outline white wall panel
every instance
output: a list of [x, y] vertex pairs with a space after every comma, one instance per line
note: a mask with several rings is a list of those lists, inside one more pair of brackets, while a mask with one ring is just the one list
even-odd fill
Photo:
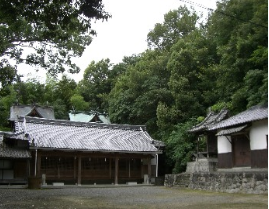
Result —
[[230, 142], [231, 141], [231, 137], [229, 136], [225, 137], [227, 136], [218, 136], [218, 153], [227, 153], [232, 152], [232, 146]]
[[250, 137], [250, 142], [251, 150], [260, 150], [265, 149], [267, 148], [266, 135], [268, 135], [268, 120], [264, 120], [260, 121], [254, 122], [253, 123], [251, 127], [249, 135]]

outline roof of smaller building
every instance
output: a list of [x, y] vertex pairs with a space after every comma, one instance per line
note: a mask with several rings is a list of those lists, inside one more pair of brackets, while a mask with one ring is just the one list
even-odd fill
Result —
[[108, 118], [107, 114], [97, 112], [97, 111], [84, 112], [80, 112], [70, 111], [69, 113], [69, 117], [70, 121], [85, 122], [98, 122], [106, 124], [111, 124], [109, 117]]
[[266, 119], [268, 119], [268, 106], [257, 105], [252, 107], [247, 110], [242, 112], [227, 119], [220, 122], [209, 127], [209, 130], [213, 130], [225, 128], [235, 126], [237, 126], [251, 122]]
[[0, 157], [3, 158], [31, 158], [31, 155], [29, 151], [25, 149], [23, 149], [11, 147], [3, 141], [5, 136], [10, 136], [13, 134], [11, 133], [5, 133], [1, 132], [0, 137]]
[[30, 143], [30, 147], [41, 149], [69, 150], [86, 151], [113, 152], [128, 152], [141, 153], [143, 152], [156, 153], [160, 152], [158, 148], [163, 145], [159, 141], [153, 140], [146, 131], [146, 127], [141, 125], [128, 125], [112, 124], [90, 123], [78, 122], [62, 120], [50, 120], [38, 118], [26, 117], [26, 120], [23, 118], [15, 122], [16, 130], [19, 130], [16, 137], [21, 138], [21, 139], [27, 137]]
[[9, 120], [14, 121], [19, 117], [31, 116], [31, 114], [36, 114], [40, 116], [41, 118], [54, 119], [55, 119], [54, 110], [52, 107], [45, 106], [31, 105], [14, 105], [10, 107], [10, 116]]
[[203, 121], [190, 129], [189, 132], [196, 132], [208, 130], [208, 126], [209, 127], [221, 121], [225, 118], [226, 118], [228, 114], [228, 110], [224, 109], [217, 113], [211, 111]]
[[247, 128], [247, 125], [242, 125], [244, 126], [234, 127], [236, 128], [225, 129], [220, 131], [215, 135], [218, 136], [222, 136], [234, 134], [242, 131], [246, 128]]

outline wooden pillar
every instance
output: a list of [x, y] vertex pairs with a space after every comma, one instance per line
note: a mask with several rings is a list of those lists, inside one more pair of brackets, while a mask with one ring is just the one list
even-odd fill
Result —
[[199, 155], [199, 137], [198, 135], [197, 142], [197, 148], [196, 157], [196, 161], [198, 161]]
[[78, 156], [78, 175], [77, 178], [78, 176], [77, 181], [78, 186], [81, 186], [81, 156]]
[[144, 166], [143, 164], [144, 162], [143, 163], [144, 159], [142, 158], [141, 158], [141, 164], [140, 162], [141, 166], [141, 178], [144, 178], [144, 168], [143, 170]]
[[27, 159], [26, 175], [25, 178], [27, 180], [30, 175], [30, 170], [31, 172], [30, 167], [30, 159]]
[[76, 160], [77, 162], [77, 157], [74, 157], [74, 167], [73, 165], [74, 169], [74, 175], [73, 173], [74, 177], [74, 181], [76, 178], [77, 174], [76, 170], [77, 172], [77, 165]]
[[208, 135], [205, 135], [206, 139], [206, 144], [207, 154], [207, 158], [209, 158], [209, 142]]
[[37, 155], [37, 176], [41, 176], [41, 157], [40, 153], [38, 154]]
[[112, 160], [113, 159], [109, 158], [109, 177], [111, 180], [112, 174], [111, 169], [112, 171], [112, 165], [111, 164]]
[[57, 176], [59, 180], [60, 178], [60, 165], [61, 161], [60, 163], [61, 159], [60, 156], [58, 160], [57, 171]]
[[151, 159], [149, 156], [148, 161], [148, 175], [149, 183], [151, 183]]
[[115, 185], [118, 185], [118, 167], [119, 159], [117, 156], [115, 159]]
[[131, 175], [130, 164], [130, 160], [132, 159], [129, 158], [128, 171], [128, 176], [130, 179]]

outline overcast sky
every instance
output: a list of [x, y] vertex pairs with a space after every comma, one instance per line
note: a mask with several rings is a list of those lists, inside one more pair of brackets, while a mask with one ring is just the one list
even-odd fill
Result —
[[[176, 9], [180, 6], [186, 5], [187, 6], [193, 6], [197, 12], [207, 14], [208, 10], [207, 10], [195, 5], [196, 4], [201, 5], [208, 8], [215, 9], [216, 5], [216, 0], [193, 0], [191, 1], [169, 0], [103, 0], [104, 10], [112, 15], [113, 17], [104, 22], [100, 21], [93, 23], [92, 28], [97, 31], [97, 36], [93, 40], [90, 46], [88, 46], [80, 58], [73, 59], [81, 69], [81, 72], [77, 75], [71, 75], [69, 76], [78, 81], [82, 79], [85, 68], [93, 61], [97, 62], [103, 59], [109, 58], [113, 64], [121, 62], [123, 57], [141, 53], [147, 49], [147, 43], [146, 41], [148, 32], [153, 29], [156, 23], [162, 23], [164, 19], [164, 15], [170, 11]], [[27, 75], [30, 71], [28, 67], [24, 65], [23, 72], [20, 67], [18, 72]], [[32, 77], [36, 77], [37, 73], [32, 73]], [[187, 3], [186, 2], [194, 3], [194, 5]], [[37, 75], [42, 76], [41, 72]]]

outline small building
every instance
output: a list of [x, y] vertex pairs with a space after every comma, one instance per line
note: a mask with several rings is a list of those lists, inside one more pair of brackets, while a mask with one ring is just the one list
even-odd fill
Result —
[[[221, 112], [217, 114], [209, 114], [202, 123], [192, 128], [190, 131], [197, 134], [198, 139], [204, 138], [205, 134], [207, 139], [212, 138], [212, 142], [215, 140], [215, 144], [208, 140], [206, 152], [196, 151], [197, 155], [196, 162], [188, 162], [186, 172], [178, 174], [166, 174], [164, 186], [179, 186], [186, 187], [197, 190], [206, 190], [220, 192], [238, 193], [259, 194], [268, 194], [268, 106], [257, 105], [229, 118], [225, 118]], [[217, 146], [217, 158], [212, 157], [210, 145]]]
[[206, 172], [215, 171], [217, 168], [218, 155], [217, 146], [217, 142], [216, 131], [209, 131], [208, 128], [213, 125], [216, 124], [221, 121], [228, 117], [228, 110], [224, 109], [217, 113], [210, 111], [204, 120], [200, 123], [195, 126], [194, 126], [187, 132], [193, 133], [195, 134], [197, 138], [196, 145], [196, 149], [193, 154], [195, 158], [195, 162], [188, 162], [187, 164], [187, 168], [186, 172], [190, 173], [204, 171], [202, 172]]
[[16, 129], [15, 125], [15, 121], [20, 117], [25, 117], [25, 116], [51, 119], [55, 119], [54, 113], [54, 109], [51, 107], [44, 107], [36, 105], [15, 105], [10, 107], [10, 114], [9, 121], [11, 122], [11, 126], [14, 132], [0, 132], [0, 184], [26, 184], [28, 180], [29, 172], [29, 168], [31, 157], [31, 153], [29, 149], [29, 141], [25, 136], [21, 137], [23, 130]]
[[27, 141], [25, 138], [21, 140], [17, 140], [15, 134], [8, 132], [0, 132], [0, 184], [26, 184], [27, 182], [28, 177], [29, 173], [29, 164], [31, 156], [29, 149], [28, 139]]
[[[197, 145], [196, 156], [197, 158], [202, 157], [200, 158], [206, 157], [208, 158], [212, 156], [216, 157], [217, 155], [217, 144], [216, 135], [215, 137], [216, 132], [212, 131], [209, 131], [208, 128], [213, 125], [216, 124], [225, 119], [228, 118], [228, 110], [224, 109], [217, 113], [210, 111], [206, 117], [202, 122], [191, 128], [188, 132], [193, 133], [197, 136]], [[200, 143], [203, 143], [202, 140], [204, 140], [204, 145], [206, 146], [199, 146]]]
[[218, 153], [218, 168], [248, 167], [253, 168], [268, 168], [268, 106], [257, 105], [246, 110], [234, 116], [220, 122], [208, 128], [209, 131], [217, 131]]

